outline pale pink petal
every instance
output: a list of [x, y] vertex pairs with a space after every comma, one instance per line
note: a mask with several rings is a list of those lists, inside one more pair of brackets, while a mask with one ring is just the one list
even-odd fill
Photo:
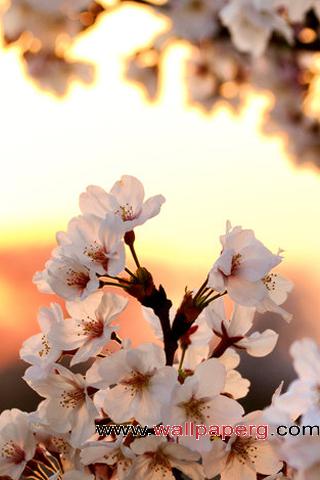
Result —
[[252, 333], [251, 335], [239, 341], [236, 345], [242, 348], [246, 348], [247, 353], [255, 357], [262, 357], [267, 355], [272, 352], [276, 345], [279, 335], [272, 330], [268, 329], [261, 333], [257, 332]]

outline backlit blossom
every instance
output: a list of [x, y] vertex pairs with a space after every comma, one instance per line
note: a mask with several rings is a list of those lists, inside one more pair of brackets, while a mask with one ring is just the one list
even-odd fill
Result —
[[268, 273], [262, 280], [264, 285], [267, 290], [267, 295], [258, 303], [256, 307], [258, 312], [263, 313], [268, 311], [276, 313], [280, 315], [289, 323], [292, 318], [292, 314], [288, 313], [284, 308], [280, 307], [286, 300], [289, 292], [291, 292], [293, 288], [293, 283], [289, 280], [276, 273]]
[[79, 450], [70, 444], [70, 432], [64, 433], [59, 433], [45, 425], [37, 422], [37, 412], [30, 413], [30, 419], [37, 444], [41, 447], [44, 448], [52, 454], [59, 455], [60, 461], [65, 472], [79, 466]]
[[239, 226], [232, 228], [229, 222], [227, 224], [226, 234], [221, 236], [222, 252], [209, 273], [209, 277], [208, 286], [219, 292], [223, 292], [226, 290], [232, 299], [239, 304], [247, 306], [256, 306], [267, 296], [268, 292], [262, 280], [270, 273], [270, 270], [280, 263], [283, 258], [279, 255], [272, 254], [255, 236], [253, 231], [244, 229]]
[[255, 57], [261, 55], [265, 50], [273, 32], [277, 31], [290, 43], [293, 35], [290, 27], [277, 11], [270, 8], [270, 4], [269, 0], [260, 1], [248, 0], [232, 0], [220, 11], [220, 17], [224, 25], [228, 27], [233, 41], [239, 51], [252, 53]]
[[174, 480], [172, 469], [174, 468], [185, 474], [192, 480], [203, 480], [203, 474], [202, 467], [198, 462], [200, 455], [181, 445], [169, 442], [165, 438], [149, 437], [135, 440], [131, 446], [132, 450], [137, 456], [132, 468], [126, 480], [135, 480], [138, 478], [142, 478], [146, 480]]
[[306, 338], [294, 343], [291, 348], [291, 354], [293, 358], [294, 367], [299, 377], [298, 379], [293, 381], [289, 387], [287, 392], [279, 396], [275, 404], [278, 409], [290, 415], [293, 419], [297, 419], [301, 415], [303, 415], [303, 420], [306, 425], [310, 416], [320, 418], [320, 349], [314, 340]]
[[52, 303], [50, 307], [42, 307], [39, 312], [38, 321], [42, 332], [31, 337], [23, 343], [23, 345], [20, 351], [20, 357], [25, 361], [33, 365], [41, 366], [44, 370], [49, 367], [58, 360], [61, 355], [62, 351], [55, 343], [49, 340], [48, 335], [51, 328], [63, 323], [64, 319], [62, 310], [59, 304]]
[[200, 41], [211, 37], [219, 31], [218, 13], [225, 2], [224, 0], [217, 0], [213, 2], [212, 0], [185, 0], [183, 1], [175, 0], [170, 1], [170, 7], [169, 14], [172, 21], [172, 32], [176, 36], [194, 41]]
[[[320, 437], [316, 434], [308, 434], [302, 435], [301, 433], [296, 436], [287, 436], [281, 444], [279, 451], [283, 458], [293, 470], [297, 471], [297, 473], [294, 477], [295, 480], [317, 480], [320, 476]], [[308, 423], [302, 422], [303, 425], [319, 425], [319, 417], [318, 414], [307, 420]]]
[[17, 409], [3, 411], [0, 416], [0, 476], [7, 476], [14, 480], [19, 480], [26, 466], [27, 462], [33, 458], [35, 452], [36, 444], [30, 425], [28, 414]]
[[[170, 406], [163, 409], [164, 423], [170, 425], [185, 425], [188, 421], [194, 424], [213, 425], [231, 425], [240, 420], [243, 414], [243, 410], [240, 404], [234, 400], [222, 395], [225, 389], [226, 375], [226, 368], [216, 359], [209, 359], [209, 360], [199, 364], [196, 368], [193, 375], [186, 378], [182, 385], [177, 385], [173, 391]], [[206, 451], [210, 449], [210, 436], [204, 436], [197, 440], [191, 436], [179, 437], [179, 443], [197, 451]]]
[[90, 270], [102, 275], [105, 274], [115, 276], [124, 270], [125, 262], [125, 256], [124, 245], [122, 239], [124, 231], [123, 227], [123, 223], [119, 217], [109, 213], [103, 221], [98, 217], [91, 215], [73, 218], [69, 223], [67, 233], [63, 235], [62, 250], [63, 254], [68, 257], [76, 257]]
[[63, 350], [73, 350], [78, 349], [71, 361], [70, 366], [85, 361], [101, 352], [102, 349], [111, 338], [112, 333], [118, 328], [112, 323], [126, 307], [128, 302], [124, 297], [111, 293], [105, 293], [101, 290], [94, 293], [82, 301], [67, 302], [66, 306], [69, 314], [71, 317], [51, 328], [49, 336], [53, 344], [58, 345]]
[[238, 399], [242, 398], [246, 396], [249, 390], [250, 385], [250, 381], [242, 377], [242, 376], [236, 369], [240, 363], [240, 357], [232, 348], [228, 348], [224, 353], [218, 360], [225, 366], [226, 370], [226, 380], [223, 394], [224, 393], [227, 394], [233, 398]]
[[128, 421], [133, 418], [143, 425], [155, 425], [161, 421], [161, 409], [169, 404], [172, 391], [177, 382], [177, 372], [173, 367], [165, 366], [165, 355], [161, 348], [153, 344], [142, 344], [138, 348], [122, 350], [104, 359], [97, 359], [86, 375], [90, 384], [98, 388], [103, 388], [104, 409], [114, 422], [118, 423]]
[[124, 480], [128, 478], [127, 476], [131, 468], [132, 463], [136, 456], [131, 449], [123, 444], [123, 439], [120, 435], [115, 441], [103, 440], [87, 442], [81, 450], [81, 460], [84, 466], [97, 463], [104, 464], [116, 467], [117, 476], [118, 480]]
[[[240, 436], [232, 435], [226, 443], [219, 439], [213, 440], [211, 450], [203, 455], [203, 461], [205, 473], [208, 478], [212, 478], [219, 474], [221, 475], [221, 480], [233, 480], [236, 478], [240, 480], [256, 480], [258, 473], [264, 475], [275, 474], [281, 470], [282, 466], [279, 455], [273, 449], [269, 442], [265, 439], [260, 439], [250, 436]], [[245, 417], [239, 425], [262, 425], [260, 419], [260, 412], [253, 412]]]
[[55, 293], [67, 300], [83, 299], [98, 289], [99, 285], [99, 281], [94, 271], [89, 269], [76, 258], [68, 257], [62, 255], [59, 257], [51, 259], [47, 267], [47, 281], [54, 293]]
[[38, 411], [38, 422], [47, 425], [59, 433], [65, 433], [71, 430], [70, 445], [80, 447], [95, 431], [95, 425], [94, 420], [99, 416], [90, 394], [90, 385], [85, 378], [80, 374], [75, 374], [61, 365], [56, 364], [55, 367], [46, 379], [41, 381], [30, 382], [30, 386], [41, 396], [46, 399], [40, 403]]
[[205, 309], [203, 313], [209, 326], [218, 337], [230, 342], [230, 346], [232, 345], [237, 348], [246, 350], [248, 354], [257, 357], [267, 356], [274, 348], [278, 339], [278, 334], [272, 330], [268, 329], [261, 333], [255, 331], [248, 335], [248, 331], [253, 327], [253, 321], [255, 312], [255, 308], [242, 306], [237, 304], [235, 306], [230, 320], [227, 319], [223, 299], [219, 298]]
[[160, 211], [161, 206], [166, 199], [161, 195], [157, 195], [144, 201], [145, 194], [143, 185], [138, 179], [132, 176], [124, 175], [120, 180], [116, 182], [109, 193], [97, 186], [89, 186], [86, 192], [80, 195], [80, 208], [83, 214], [87, 215], [90, 214], [103, 218], [105, 217], [107, 213], [112, 213], [117, 215], [123, 220], [125, 232], [133, 230], [136, 226], [141, 225], [151, 218], [157, 215]]

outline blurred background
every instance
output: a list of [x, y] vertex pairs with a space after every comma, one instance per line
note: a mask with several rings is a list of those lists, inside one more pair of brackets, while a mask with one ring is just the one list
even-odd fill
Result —
[[[78, 213], [78, 196], [89, 184], [97, 184], [108, 190], [123, 173], [137, 176], [145, 185], [147, 196], [161, 193], [168, 199], [159, 216], [137, 230], [137, 250], [143, 262], [164, 285], [177, 307], [187, 284], [190, 289], [199, 287], [220, 250], [219, 235], [223, 233], [227, 218], [235, 225], [254, 229], [258, 237], [274, 252], [280, 247], [285, 250], [285, 260], [280, 268], [281, 273], [293, 280], [296, 286], [285, 307], [295, 315], [291, 325], [286, 325], [280, 317], [266, 314], [259, 318], [259, 330], [268, 327], [282, 332], [275, 353], [264, 359], [244, 359], [241, 372], [255, 383], [248, 400], [258, 406], [268, 403], [271, 393], [284, 378], [288, 382], [293, 376], [288, 349], [294, 339], [309, 335], [320, 341], [320, 251], [319, 247], [320, 173], [315, 162], [302, 159], [298, 164], [288, 152], [288, 137], [280, 130], [271, 136], [260, 128], [274, 99], [268, 90], [258, 90], [247, 84], [240, 112], [225, 102], [217, 102], [214, 108], [204, 110], [190, 101], [184, 77], [186, 59], [190, 53], [190, 45], [180, 41], [171, 44], [163, 53], [157, 94], [152, 103], [140, 85], [128, 81], [126, 59], [152, 41], [166, 25], [167, 19], [140, 5], [126, 4], [106, 15], [101, 15], [94, 26], [77, 37], [68, 51], [70, 57], [95, 65], [95, 72], [87, 85], [67, 80], [67, 91], [60, 95], [34, 81], [28, 72], [18, 44], [7, 47], [5, 36], [0, 53], [1, 86], [0, 199], [0, 351], [0, 409], [16, 407], [31, 411], [39, 401], [21, 379], [26, 365], [19, 361], [19, 349], [24, 339], [38, 331], [37, 308], [57, 300], [52, 296], [40, 294], [32, 283], [33, 273], [42, 269], [55, 243], [55, 232], [66, 228], [68, 220]], [[136, 342], [152, 338], [152, 333], [143, 323], [138, 306], [131, 299], [128, 311], [121, 319], [121, 336], [132, 336]], [[320, 99], [314, 94], [314, 105]]]

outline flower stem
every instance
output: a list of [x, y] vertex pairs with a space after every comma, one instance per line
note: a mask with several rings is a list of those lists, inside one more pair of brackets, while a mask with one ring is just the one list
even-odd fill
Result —
[[[227, 291], [226, 291], [222, 293], [220, 293], [211, 298], [208, 298], [207, 301], [205, 301], [203, 305], [205, 309], [205, 307], [206, 307], [215, 300], [227, 294]], [[212, 291], [211, 294], [213, 293]]]
[[[123, 284], [110, 282], [106, 282], [102, 280], [103, 284], [103, 286], [112, 286], [119, 287], [124, 289], [128, 288], [128, 285], [127, 284]], [[100, 279], [101, 281], [101, 278]]]
[[132, 270], [128, 270], [130, 269], [126, 267], [125, 270], [133, 279], [138, 280], [137, 276], [132, 272], [130, 271]]
[[117, 276], [105, 275], [105, 277], [115, 280], [116, 280], [121, 283], [121, 282], [125, 283], [130, 284], [130, 281], [124, 278], [119, 277]]
[[140, 263], [138, 259], [137, 255], [135, 251], [134, 245], [132, 244], [133, 245], [129, 245], [130, 250], [132, 254], [134, 260], [136, 264], [137, 268], [141, 268]]
[[140, 263], [135, 250], [134, 246], [135, 238], [135, 234], [133, 230], [125, 233], [124, 239], [125, 243], [129, 246], [130, 250], [136, 265], [138, 269], [141, 268]]
[[187, 349], [185, 346], [182, 350], [181, 358], [180, 361], [178, 369], [178, 372], [182, 371], [182, 368], [185, 356]]
[[194, 297], [194, 301], [195, 300], [206, 290], [206, 288], [208, 281], [208, 276], [201, 286]]
[[206, 302], [209, 298], [214, 292], [214, 290], [213, 289], [209, 289], [209, 291], [202, 297], [201, 298], [199, 304], [202, 306], [206, 304]]

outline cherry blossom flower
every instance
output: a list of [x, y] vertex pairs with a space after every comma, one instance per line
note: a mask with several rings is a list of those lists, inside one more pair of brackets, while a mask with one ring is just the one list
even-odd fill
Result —
[[76, 258], [62, 256], [53, 258], [47, 263], [47, 270], [46, 279], [54, 293], [67, 300], [83, 299], [98, 289], [99, 285], [99, 281], [94, 271], [89, 269]]
[[97, 186], [89, 186], [86, 192], [80, 195], [80, 208], [83, 214], [87, 215], [90, 214], [95, 215], [101, 218], [105, 217], [107, 213], [113, 213], [119, 216], [123, 221], [125, 231], [131, 231], [137, 226], [142, 224], [159, 213], [162, 204], [164, 203], [165, 199], [161, 194], [150, 198], [144, 202], [145, 193], [142, 183], [136, 178], [132, 176], [124, 175], [121, 180], [116, 182], [109, 193], [106, 192], [101, 188]]
[[71, 317], [60, 323], [55, 325], [51, 328], [49, 336], [52, 343], [67, 351], [78, 349], [71, 361], [70, 366], [85, 361], [101, 352], [106, 344], [111, 338], [112, 333], [117, 330], [117, 326], [111, 324], [123, 311], [126, 307], [128, 302], [124, 297], [109, 292], [105, 293], [100, 290], [81, 301], [71, 301], [66, 303], [67, 310]]
[[56, 237], [60, 240], [63, 254], [67, 257], [75, 257], [79, 259], [81, 263], [92, 271], [102, 275], [107, 274], [113, 276], [117, 275], [124, 270], [125, 264], [125, 256], [124, 245], [122, 240], [124, 232], [123, 223], [119, 217], [112, 214], [108, 214], [103, 221], [98, 217], [91, 215], [73, 218], [69, 223], [67, 233]]
[[138, 84], [143, 87], [147, 97], [151, 100], [155, 98], [158, 92], [159, 82], [159, 70], [160, 54], [157, 48], [145, 48], [134, 53], [128, 60], [126, 72], [126, 76], [129, 80]]
[[[268, 441], [249, 436], [240, 436], [232, 435], [227, 443], [218, 438], [213, 441], [211, 450], [203, 455], [203, 462], [205, 474], [209, 479], [219, 474], [222, 480], [232, 480], [236, 478], [240, 480], [256, 480], [258, 473], [264, 475], [276, 474], [281, 470], [282, 466], [279, 455], [272, 447]], [[245, 416], [239, 425], [247, 426], [252, 425], [261, 426], [261, 412], [254, 412]]]
[[173, 367], [165, 366], [165, 356], [163, 351], [159, 346], [152, 344], [142, 344], [138, 348], [121, 350], [104, 359], [97, 359], [87, 373], [88, 380], [93, 387], [101, 388], [112, 387], [103, 390], [104, 402], [104, 410], [114, 422], [119, 423], [127, 421], [133, 418], [143, 425], [155, 425], [161, 421], [161, 409], [169, 404], [172, 391], [177, 382], [177, 372]]
[[123, 444], [123, 438], [120, 436], [114, 441], [103, 440], [87, 442], [81, 450], [81, 460], [84, 466], [97, 463], [110, 465], [116, 467], [117, 476], [118, 480], [126, 480], [132, 465], [132, 463], [136, 456], [131, 449]]
[[59, 455], [60, 462], [64, 471], [68, 471], [79, 466], [80, 462], [79, 450], [73, 447], [70, 443], [70, 432], [64, 433], [59, 433], [45, 425], [37, 423], [37, 412], [30, 413], [30, 419], [37, 444], [42, 448], [54, 455]]
[[267, 295], [258, 303], [256, 307], [258, 312], [263, 313], [268, 311], [280, 314], [289, 324], [293, 316], [280, 306], [282, 304], [286, 301], [289, 292], [291, 292], [293, 288], [293, 283], [289, 280], [280, 275], [274, 273], [270, 273], [262, 279], [264, 285], [267, 290]]
[[30, 425], [28, 414], [17, 409], [3, 411], [0, 416], [0, 476], [7, 476], [14, 480], [19, 480], [26, 466], [27, 462], [33, 458], [36, 447], [36, 443]]
[[219, 298], [208, 306], [203, 312], [209, 327], [211, 328], [216, 335], [226, 342], [235, 347], [241, 349], [245, 349], [249, 355], [256, 357], [262, 357], [267, 355], [273, 351], [278, 339], [278, 334], [269, 328], [262, 333], [254, 332], [247, 336], [248, 331], [252, 328], [255, 308], [251, 307], [247, 307], [235, 304], [233, 312], [230, 321], [226, 317], [223, 298]]
[[172, 31], [175, 36], [194, 41], [200, 41], [211, 37], [218, 32], [220, 28], [218, 18], [218, 13], [224, 3], [224, 0], [220, 0], [213, 2], [210, 0], [186, 0], [182, 2], [178, 0], [172, 0], [170, 3], [170, 7], [169, 14], [172, 21]]
[[200, 459], [200, 455], [179, 444], [167, 441], [166, 439], [157, 437], [148, 437], [135, 440], [130, 447], [137, 456], [132, 468], [126, 480], [134, 480], [138, 478], [143, 478], [146, 480], [172, 480], [175, 478], [172, 473], [172, 469], [174, 468], [185, 474], [192, 480], [203, 480], [203, 467], [196, 462]]
[[272, 431], [272, 436], [271, 441], [276, 442], [283, 439], [277, 433], [276, 428], [280, 425], [286, 426], [290, 426], [295, 419], [290, 417], [287, 413], [280, 409], [277, 405], [278, 400], [281, 394], [283, 387], [283, 383], [282, 381], [275, 391], [272, 397], [272, 401], [270, 405], [264, 409], [262, 416], [263, 416], [263, 421], [267, 422]]
[[250, 381], [242, 377], [240, 373], [235, 369], [239, 366], [240, 362], [240, 357], [232, 348], [228, 348], [224, 353], [218, 360], [225, 366], [226, 370], [226, 380], [223, 394], [227, 394], [236, 400], [246, 396], [249, 390], [250, 385]]
[[294, 342], [290, 350], [294, 361], [294, 367], [299, 377], [291, 383], [287, 392], [279, 396], [275, 403], [276, 408], [288, 414], [291, 418], [296, 419], [303, 414], [303, 422], [307, 424], [309, 417], [315, 416], [319, 418], [320, 414], [320, 349], [314, 340], [306, 338], [302, 340]]
[[50, 329], [64, 322], [63, 312], [59, 304], [53, 302], [50, 307], [42, 307], [39, 312], [38, 321], [41, 329], [41, 333], [36, 334], [25, 341], [20, 351], [20, 355], [21, 359], [32, 365], [42, 366], [43, 370], [49, 369], [60, 357], [63, 351], [54, 343], [49, 340], [48, 336]]
[[[297, 473], [294, 479], [297, 480], [317, 480], [320, 475], [320, 439], [319, 435], [306, 434], [302, 435], [301, 432], [298, 436], [287, 436], [281, 445], [280, 452], [283, 458]], [[319, 425], [319, 416], [318, 414], [307, 420], [309, 425]], [[302, 422], [302, 426], [307, 423]]]
[[46, 380], [29, 381], [30, 386], [41, 396], [46, 399], [40, 403], [36, 416], [34, 416], [37, 422], [48, 426], [59, 433], [66, 433], [71, 431], [70, 444], [75, 447], [81, 446], [95, 431], [95, 425], [94, 420], [99, 416], [90, 394], [90, 385], [86, 379], [80, 374], [75, 374], [61, 365], [56, 364]]
[[269, 274], [270, 270], [281, 262], [282, 256], [272, 254], [260, 241], [256, 239], [253, 230], [245, 230], [239, 226], [232, 228], [230, 222], [227, 222], [226, 234], [221, 236], [220, 240], [223, 248], [220, 256], [213, 266], [209, 274], [208, 286], [219, 292], [223, 292], [226, 290], [232, 299], [239, 304], [247, 306], [256, 306], [268, 295], [268, 291], [265, 286], [262, 280]]
[[[232, 425], [241, 419], [243, 412], [241, 405], [234, 400], [220, 394], [224, 392], [226, 380], [226, 368], [216, 359], [210, 359], [197, 366], [192, 376], [187, 377], [182, 385], [177, 385], [172, 394], [170, 405], [163, 408], [164, 423], [170, 425], [185, 425], [188, 421], [194, 424], [211, 425]], [[205, 451], [210, 449], [210, 436], [203, 436], [197, 440], [191, 436], [179, 436], [179, 443], [197, 451]]]
[[[46, 269], [42, 271], [37, 271], [34, 275], [32, 280], [33, 282], [37, 287], [39, 291], [39, 292], [43, 293], [54, 294], [54, 291], [53, 291], [48, 283], [47, 278], [47, 271]], [[47, 265], [49, 264], [49, 260], [46, 264]]]
[[270, 8], [270, 4], [269, 0], [260, 1], [250, 0], [232, 0], [220, 11], [220, 17], [224, 25], [228, 27], [233, 41], [236, 47], [241, 51], [250, 53], [256, 56], [261, 55], [265, 50], [273, 32], [277, 30], [290, 44], [293, 37], [291, 29], [287, 22], [280, 15], [277, 11]]
[[61, 252], [61, 248], [57, 247], [52, 250], [51, 254], [51, 258], [45, 263], [45, 267], [43, 271], [37, 271], [34, 275], [32, 279], [33, 283], [37, 286], [38, 290], [42, 293], [50, 294], [54, 294], [55, 293], [52, 289], [49, 283], [48, 276], [48, 270], [50, 266], [52, 263], [52, 259], [56, 258], [56, 259], [60, 258]]
[[54, 51], [48, 50], [41, 50], [43, 51], [34, 53], [29, 51], [24, 53], [24, 60], [26, 63], [28, 73], [40, 87], [45, 90], [53, 91], [56, 95], [61, 97], [67, 93], [71, 82], [76, 80], [83, 83], [88, 84], [92, 82], [94, 78], [94, 69], [93, 65], [78, 61], [79, 62], [68, 60], [68, 59], [58, 55]]
[[192, 56], [187, 64], [187, 74], [186, 78], [190, 100], [201, 104], [207, 109], [211, 109], [218, 100], [225, 100], [226, 86], [233, 86], [232, 95], [227, 95], [229, 105], [237, 106], [240, 100], [239, 96], [241, 91], [240, 84], [246, 80], [246, 61], [235, 50], [231, 42], [224, 39], [219, 41], [218, 39], [213, 43], [204, 43], [192, 49]]

